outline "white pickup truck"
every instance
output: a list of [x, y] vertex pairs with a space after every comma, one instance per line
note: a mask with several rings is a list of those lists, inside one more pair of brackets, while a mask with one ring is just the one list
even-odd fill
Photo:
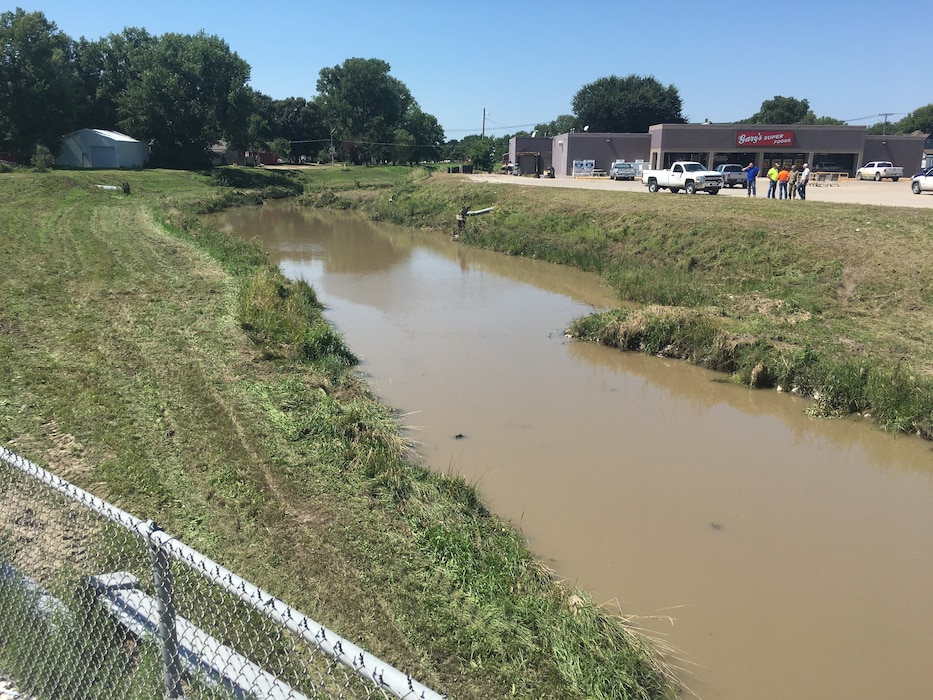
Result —
[[888, 161], [872, 161], [859, 168], [856, 172], [856, 176], [858, 180], [871, 179], [878, 181], [884, 178], [889, 178], [896, 182], [903, 176], [903, 168], [894, 166], [892, 162]]
[[712, 195], [717, 194], [724, 185], [724, 178], [722, 173], [709, 170], [701, 163], [688, 161], [675, 161], [668, 170], [643, 170], [642, 175], [642, 183], [648, 187], [649, 192], [656, 192], [661, 189], [669, 189], [673, 194], [682, 189], [688, 194], [693, 194], [699, 191], [705, 191]]

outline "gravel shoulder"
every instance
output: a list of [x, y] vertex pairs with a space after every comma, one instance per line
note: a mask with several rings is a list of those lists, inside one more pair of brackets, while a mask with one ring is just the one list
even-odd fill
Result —
[[[820, 201], [902, 207], [933, 208], [933, 193], [913, 194], [910, 188], [910, 178], [903, 178], [896, 182], [885, 180], [878, 182], [866, 180], [843, 179], [838, 186], [808, 186], [807, 191], [807, 201]], [[586, 189], [613, 190], [650, 194], [640, 180], [630, 181], [614, 181], [607, 178], [558, 178], [554, 179], [510, 176], [497, 174], [474, 174], [465, 176], [472, 181], [523, 186], [552, 187], [564, 187]], [[745, 190], [737, 188], [725, 188], [716, 196], [735, 197], [746, 197]], [[765, 199], [767, 185], [765, 179], [760, 179], [757, 199]], [[665, 190], [651, 196], [688, 196], [682, 193], [674, 195]], [[798, 200], [790, 200], [787, 206], [798, 206], [807, 204]]]

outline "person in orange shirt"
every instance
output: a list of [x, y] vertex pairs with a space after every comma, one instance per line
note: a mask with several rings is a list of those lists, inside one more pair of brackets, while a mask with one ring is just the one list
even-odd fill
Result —
[[789, 172], [785, 166], [782, 166], [779, 171], [777, 178], [778, 181], [779, 199], [788, 199], [788, 188]]

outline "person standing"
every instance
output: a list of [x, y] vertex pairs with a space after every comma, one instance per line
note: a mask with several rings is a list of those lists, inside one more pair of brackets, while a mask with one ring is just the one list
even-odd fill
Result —
[[801, 200], [806, 200], [806, 189], [811, 173], [810, 169], [807, 163], [804, 163], [802, 167], [802, 171], [799, 178], [797, 188], [797, 192]]
[[795, 199], [797, 194], [796, 190], [798, 182], [799, 174], [795, 163], [791, 168], [788, 179], [788, 195], [789, 199]]
[[747, 195], [748, 197], [757, 196], [756, 183], [756, 179], [760, 169], [752, 162], [742, 170], [746, 173], [746, 183]]
[[778, 192], [779, 190], [778, 198], [783, 200], [788, 198], [788, 188], [789, 172], [786, 167], [782, 167], [778, 173]]
[[769, 182], [767, 194], [767, 198], [775, 198], [776, 196], [777, 186], [779, 171], [776, 164], [772, 163], [767, 175]]

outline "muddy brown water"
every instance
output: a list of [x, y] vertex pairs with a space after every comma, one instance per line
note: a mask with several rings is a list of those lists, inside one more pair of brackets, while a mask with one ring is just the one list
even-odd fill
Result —
[[570, 341], [563, 334], [570, 319], [614, 302], [598, 278], [567, 268], [470, 249], [448, 238], [335, 214], [305, 211], [286, 204], [228, 212], [217, 221], [248, 239], [259, 239], [288, 276], [307, 280], [316, 289], [329, 317], [362, 360], [360, 367], [379, 396], [401, 412], [427, 464], [439, 471], [460, 474], [476, 485], [496, 513], [520, 526], [534, 552], [561, 577], [590, 591], [598, 601], [630, 617], [671, 654], [690, 690], [703, 699], [916, 698], [933, 696], [933, 448], [917, 438], [886, 434], [863, 420], [815, 420], [806, 415], [807, 402], [793, 395], [749, 390], [724, 382], [722, 376], [679, 362]]

